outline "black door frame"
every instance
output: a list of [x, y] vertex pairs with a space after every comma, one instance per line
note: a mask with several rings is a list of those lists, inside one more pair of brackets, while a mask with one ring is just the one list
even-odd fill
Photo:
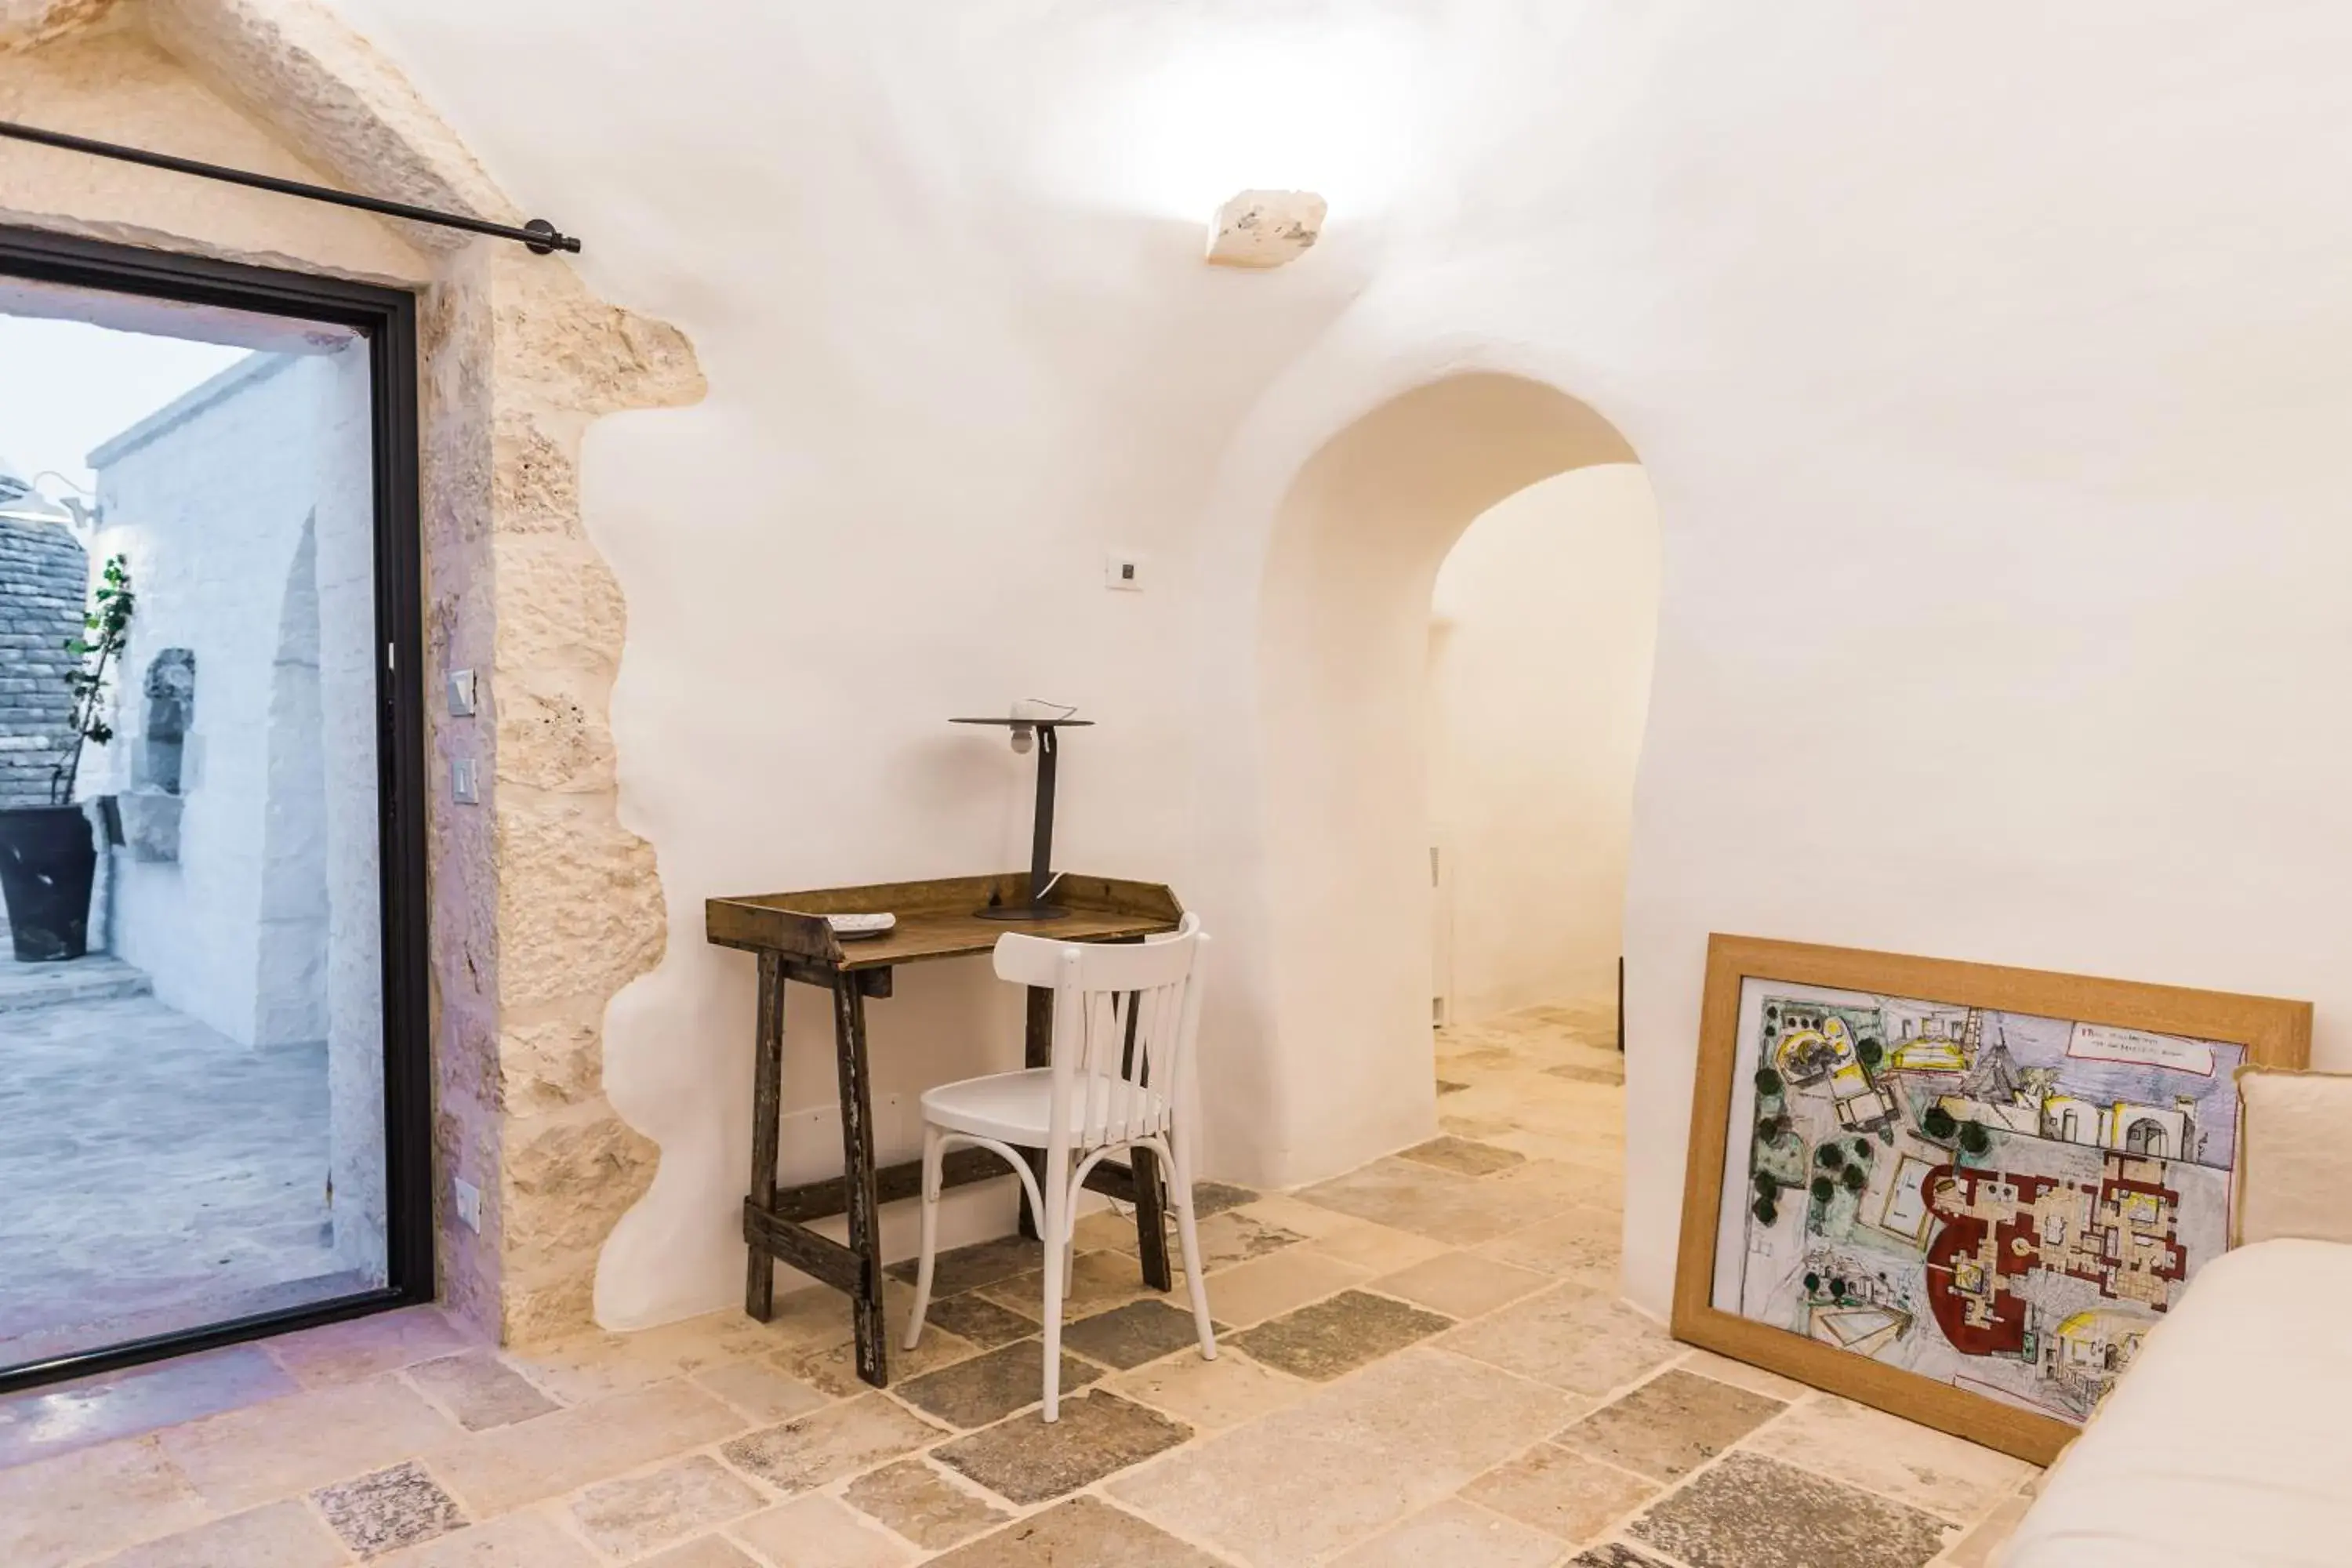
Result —
[[436, 1289], [426, 933], [425, 805], [418, 430], [419, 386], [415, 297], [397, 289], [0, 225], [0, 275], [348, 326], [367, 335], [371, 349], [378, 683], [378, 783], [382, 920], [388, 1284], [378, 1289], [310, 1306], [268, 1312], [0, 1370], [1, 1393], [433, 1300]]

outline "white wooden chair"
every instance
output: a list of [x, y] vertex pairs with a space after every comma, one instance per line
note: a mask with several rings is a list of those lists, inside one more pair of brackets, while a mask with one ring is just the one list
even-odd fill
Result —
[[[1051, 1066], [941, 1085], [924, 1093], [925, 1141], [919, 1275], [904, 1346], [912, 1351], [919, 1341], [933, 1280], [942, 1161], [950, 1147], [970, 1144], [992, 1150], [1012, 1164], [1044, 1225], [1044, 1420], [1057, 1421], [1063, 1305], [1073, 1254], [1076, 1200], [1088, 1172], [1104, 1157], [1139, 1146], [1156, 1153], [1167, 1173], [1187, 1283], [1203, 1357], [1214, 1359], [1215, 1344], [1200, 1262], [1193, 1204], [1189, 1095], [1206, 937], [1188, 914], [1177, 932], [1137, 944], [1072, 943], [1017, 933], [1003, 934], [993, 951], [1000, 979], [1055, 991]], [[1044, 1150], [1044, 1191], [1020, 1150]]]

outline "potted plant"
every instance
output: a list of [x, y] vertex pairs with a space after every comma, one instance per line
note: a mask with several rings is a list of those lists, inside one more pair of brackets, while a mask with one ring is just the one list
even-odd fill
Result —
[[65, 756], [52, 773], [49, 805], [0, 810], [0, 898], [5, 898], [16, 957], [22, 962], [56, 962], [80, 958], [87, 952], [88, 925], [97, 858], [91, 823], [73, 799], [83, 748], [88, 743], [107, 744], [113, 732], [101, 715], [108, 683], [125, 645], [135, 605], [125, 559], [119, 554], [108, 560], [83, 619], [84, 633], [64, 644], [82, 662], [65, 678], [73, 698], [70, 739]]

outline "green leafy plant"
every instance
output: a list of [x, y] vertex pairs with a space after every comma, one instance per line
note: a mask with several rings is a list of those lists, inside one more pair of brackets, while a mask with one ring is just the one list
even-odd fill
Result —
[[1860, 1165], [1849, 1164], [1843, 1170], [1840, 1179], [1848, 1191], [1858, 1194], [1864, 1191], [1868, 1180], [1866, 1172]]
[[1939, 1140], [1951, 1138], [1958, 1128], [1956, 1119], [1939, 1104], [1927, 1109], [1920, 1119], [1922, 1130], [1930, 1137]]
[[1835, 1192], [1834, 1183], [1828, 1176], [1820, 1176], [1813, 1179], [1810, 1186], [1811, 1195], [1817, 1202], [1825, 1205], [1832, 1201]]
[[1816, 1152], [1816, 1162], [1825, 1170], [1834, 1173], [1844, 1163], [1844, 1156], [1841, 1149], [1833, 1143], [1824, 1143]]
[[1879, 1041], [1874, 1038], [1865, 1037], [1860, 1041], [1856, 1048], [1857, 1057], [1865, 1068], [1875, 1069], [1880, 1064], [1884, 1057], [1884, 1050]]
[[1992, 1141], [1989, 1131], [1981, 1123], [1972, 1121], [1960, 1127], [1958, 1140], [1961, 1148], [1970, 1155], [1981, 1156], [1989, 1151]]
[[50, 795], [53, 805], [71, 803], [85, 744], [106, 745], [114, 734], [101, 714], [110, 676], [123, 651], [136, 605], [125, 556], [118, 554], [108, 559], [83, 619], [83, 635], [66, 640], [64, 648], [83, 661], [65, 677], [73, 699], [71, 745], [64, 759], [53, 772]]
[[1769, 1097], [1780, 1094], [1783, 1088], [1783, 1081], [1780, 1074], [1771, 1067], [1763, 1067], [1757, 1069], [1754, 1076], [1754, 1081], [1759, 1094]]
[[1769, 1197], [1759, 1197], [1752, 1206], [1752, 1213], [1760, 1223], [1769, 1226], [1776, 1223], [1778, 1218], [1778, 1205]]

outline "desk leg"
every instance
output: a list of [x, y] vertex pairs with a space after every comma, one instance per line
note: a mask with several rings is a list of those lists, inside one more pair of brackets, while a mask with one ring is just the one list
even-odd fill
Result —
[[856, 973], [839, 973], [834, 986], [849, 1248], [859, 1259], [859, 1280], [852, 1303], [859, 1377], [876, 1387], [887, 1386], [887, 1321], [884, 1309], [881, 1243], [864, 999]]
[[[780, 956], [770, 952], [758, 955], [758, 1015], [756, 1026], [754, 1120], [749, 1194], [754, 1205], [763, 1209], [772, 1207], [776, 1188], [784, 1024], [784, 983]], [[749, 1244], [745, 1312], [756, 1321], [770, 1321], [773, 1312], [774, 1259], [763, 1246], [754, 1240]]]
[[[1051, 988], [1032, 986], [1025, 989], [1024, 1068], [1034, 1069], [1052, 1066], [1052, 1041], [1055, 993]], [[1018, 1235], [1034, 1240], [1041, 1236], [1042, 1218], [1034, 1213], [1024, 1191], [1020, 1199]], [[1044, 1188], [1045, 1155], [1043, 1150], [1024, 1150], [1024, 1154], [1041, 1192]]]
[[1145, 1283], [1156, 1291], [1170, 1291], [1173, 1282], [1168, 1250], [1163, 1191], [1157, 1154], [1143, 1147], [1131, 1147], [1128, 1152], [1136, 1194], [1136, 1217], [1139, 1262]]

